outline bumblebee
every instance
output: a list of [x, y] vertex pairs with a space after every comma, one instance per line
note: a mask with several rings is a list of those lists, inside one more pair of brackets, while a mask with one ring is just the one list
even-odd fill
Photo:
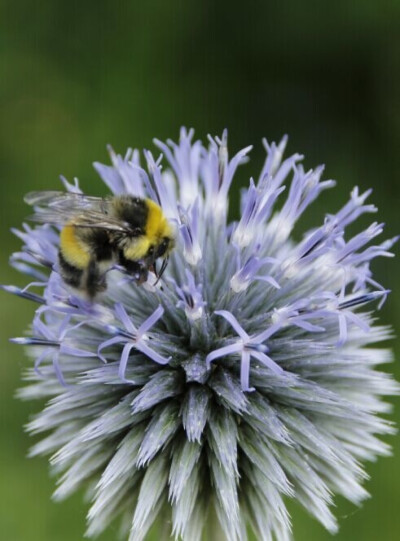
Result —
[[[154, 272], [159, 280], [166, 267], [168, 257], [175, 244], [173, 229], [163, 213], [161, 207], [152, 200], [128, 195], [122, 195], [105, 198], [87, 196], [82, 194], [53, 191], [29, 192], [24, 199], [26, 203], [35, 207], [35, 214], [29, 218], [37, 222], [62, 226], [58, 256], [60, 273], [65, 283], [88, 295], [92, 299], [100, 292], [106, 289], [106, 272], [116, 265], [122, 267], [124, 271], [133, 276], [139, 284], [147, 280], [149, 271]], [[159, 257], [164, 259], [159, 274], [156, 268], [156, 261]]]

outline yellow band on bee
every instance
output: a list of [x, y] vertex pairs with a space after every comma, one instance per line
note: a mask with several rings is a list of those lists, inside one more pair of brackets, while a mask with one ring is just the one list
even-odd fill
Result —
[[172, 233], [171, 227], [166, 219], [160, 206], [150, 199], [146, 199], [146, 202], [148, 210], [148, 214], [146, 224], [146, 235], [150, 240], [151, 244], [156, 244], [161, 241], [162, 237], [170, 237]]
[[150, 242], [148, 238], [144, 236], [142, 236], [130, 242], [128, 246], [124, 248], [124, 255], [127, 259], [132, 260], [137, 260], [141, 259], [145, 257], [150, 247]]
[[72, 225], [67, 225], [62, 230], [60, 234], [60, 246], [63, 257], [69, 264], [79, 269], [85, 269], [89, 265], [90, 259], [90, 254], [76, 235], [76, 228]]

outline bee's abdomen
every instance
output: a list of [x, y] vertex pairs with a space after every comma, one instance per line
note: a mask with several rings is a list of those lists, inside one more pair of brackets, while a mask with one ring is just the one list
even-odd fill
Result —
[[61, 232], [60, 237], [60, 250], [66, 262], [74, 267], [82, 270], [87, 268], [91, 260], [95, 260], [99, 262], [112, 260], [113, 252], [107, 231], [101, 229], [83, 228], [71, 224], [65, 226]]
[[83, 270], [89, 265], [90, 259], [90, 251], [87, 246], [79, 237], [75, 225], [66, 225], [62, 230], [60, 234], [60, 254], [62, 254], [62, 259], [67, 263], [74, 268]]
[[108, 232], [104, 230], [100, 229], [91, 229], [89, 234], [85, 237], [85, 242], [90, 251], [92, 255], [92, 258], [99, 262], [102, 262], [111, 260], [113, 256], [113, 248], [111, 244]]
[[82, 278], [85, 271], [74, 266], [67, 262], [60, 248], [58, 256], [60, 268], [60, 273], [65, 283], [73, 287], [77, 288], [81, 288]]

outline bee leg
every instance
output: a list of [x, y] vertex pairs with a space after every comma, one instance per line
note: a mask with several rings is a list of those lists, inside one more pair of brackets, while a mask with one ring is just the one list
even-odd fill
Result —
[[141, 284], [147, 281], [148, 277], [148, 268], [140, 264], [138, 272], [138, 277], [137, 281], [140, 285]]
[[125, 268], [128, 274], [131, 275], [138, 284], [141, 284], [147, 281], [148, 275], [148, 270], [146, 266], [138, 262], [129, 262], [129, 266], [126, 266]]
[[132, 260], [126, 258], [121, 250], [118, 254], [118, 261], [120, 265], [124, 268], [127, 274], [131, 275], [138, 284], [141, 284], [147, 281], [148, 275], [148, 269], [146, 265], [141, 262]]
[[98, 264], [95, 259], [91, 259], [89, 265], [87, 269], [86, 280], [86, 290], [90, 297], [93, 298], [100, 292], [105, 291], [107, 286], [105, 276], [105, 274], [100, 271]]

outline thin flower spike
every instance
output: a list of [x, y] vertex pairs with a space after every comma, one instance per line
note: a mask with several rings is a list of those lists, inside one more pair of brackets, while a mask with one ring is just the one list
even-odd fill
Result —
[[18, 344], [41, 346], [42, 350], [36, 358], [34, 366], [35, 373], [41, 377], [46, 377], [40, 370], [40, 366], [45, 359], [51, 357], [52, 366], [59, 382], [66, 388], [67, 383], [62, 372], [59, 361], [61, 355], [72, 355], [78, 357], [95, 357], [94, 353], [77, 347], [73, 340], [68, 342], [66, 338], [67, 333], [74, 331], [86, 323], [82, 322], [70, 326], [70, 316], [63, 317], [56, 329], [45, 324], [41, 319], [42, 312], [40, 308], [37, 311], [32, 325], [35, 336], [23, 338], [24, 337], [12, 338], [11, 341]]
[[206, 304], [203, 298], [201, 285], [196, 285], [192, 273], [188, 270], [186, 270], [187, 284], [182, 288], [175, 285], [177, 294], [181, 300], [177, 302], [177, 307], [183, 308], [187, 317], [190, 321], [194, 321], [200, 319], [204, 312], [204, 308]]
[[196, 267], [202, 257], [202, 252], [200, 246], [198, 234], [199, 232], [199, 208], [198, 199], [189, 207], [188, 211], [180, 210], [181, 222], [180, 231], [184, 246], [184, 256], [186, 261], [192, 266]]
[[206, 360], [208, 368], [215, 359], [236, 353], [241, 353], [241, 365], [240, 378], [243, 391], [253, 391], [256, 389], [249, 386], [250, 357], [252, 356], [258, 360], [273, 372], [279, 376], [285, 371], [269, 357], [264, 353], [268, 350], [267, 346], [261, 343], [260, 338], [262, 339], [262, 334], [251, 337], [246, 333], [237, 320], [230, 312], [222, 310], [214, 312], [215, 314], [224, 317], [230, 324], [239, 336], [239, 340], [235, 343], [213, 351], [207, 355]]
[[157, 363], [163, 365], [168, 364], [170, 358], [166, 358], [155, 351], [145, 343], [148, 338], [146, 334], [163, 315], [164, 309], [160, 305], [137, 329], [129, 317], [123, 305], [119, 303], [115, 305], [115, 314], [125, 327], [126, 331], [113, 325], [107, 325], [106, 329], [115, 336], [101, 343], [96, 351], [98, 356], [105, 364], [108, 360], [102, 355], [102, 350], [116, 344], [124, 344], [119, 364], [118, 376], [124, 383], [132, 383], [132, 380], [126, 379], [125, 374], [130, 354], [132, 349], [136, 349]]
[[[26, 375], [28, 384], [19, 391], [21, 398], [47, 400], [47, 404], [28, 425], [28, 431], [41, 437], [30, 453], [50, 456], [50, 464], [59, 482], [53, 498], [58, 500], [85, 488], [91, 497], [86, 536], [95, 538], [120, 518], [122, 537], [129, 541], [144, 540], [155, 519], [175, 540], [200, 541], [206, 534], [212, 540], [223, 532], [226, 541], [246, 541], [248, 536], [265, 541], [292, 541], [294, 536], [286, 503], [291, 497], [333, 533], [339, 528], [331, 509], [337, 495], [359, 505], [368, 495], [364, 487], [365, 462], [389, 453], [389, 446], [379, 438], [394, 432], [393, 425], [381, 416], [391, 409], [384, 399], [399, 392], [399, 385], [378, 365], [392, 361], [391, 352], [378, 345], [392, 336], [390, 328], [378, 324], [374, 309], [382, 306], [389, 293], [372, 272], [375, 257], [392, 257], [391, 249], [399, 237], [376, 242], [384, 227], [379, 220], [351, 235], [356, 218], [378, 212], [367, 200], [372, 191], [352, 190], [349, 201], [300, 236], [295, 224], [318, 196], [336, 183], [323, 179], [323, 167], [305, 170], [300, 153], [284, 159], [287, 136], [278, 143], [263, 141], [267, 156], [260, 173], [248, 170], [250, 147], [229, 154], [227, 130], [219, 137], [210, 137], [205, 145], [189, 130], [182, 128], [178, 142], [154, 140], [162, 155], [130, 149], [121, 156], [108, 146], [112, 165], [93, 164], [112, 194], [148, 198], [158, 203], [177, 237], [163, 276], [157, 280], [152, 273], [144, 284], [117, 260], [107, 268], [107, 289], [90, 301], [64, 283], [58, 261], [60, 227], [49, 224], [13, 230], [24, 246], [9, 259], [12, 266], [27, 276], [27, 287], [2, 286], [3, 290], [33, 303], [36, 310], [30, 335], [12, 340], [26, 347], [32, 360]], [[241, 191], [239, 218], [229, 224], [229, 197], [239, 165], [249, 177], [248, 186]], [[84, 195], [77, 179], [72, 183], [61, 177], [65, 191]], [[220, 522], [218, 527], [209, 520], [210, 515]]]
[[280, 289], [279, 285], [273, 277], [268, 275], [257, 275], [256, 273], [265, 265], [269, 263], [277, 263], [276, 259], [267, 257], [262, 258], [252, 255], [249, 258], [241, 268], [238, 260], [238, 270], [231, 279], [230, 284], [232, 290], [238, 293], [246, 290], [253, 280], [261, 280], [267, 282], [275, 288]]

